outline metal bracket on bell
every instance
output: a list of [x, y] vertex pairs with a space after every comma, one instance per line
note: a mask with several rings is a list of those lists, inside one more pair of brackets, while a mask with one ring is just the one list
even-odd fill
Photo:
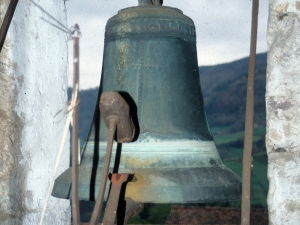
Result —
[[127, 182], [128, 180], [129, 174], [124, 174], [126, 173], [121, 174], [115, 173], [113, 175], [112, 173], [111, 182], [112, 184], [111, 189], [107, 203], [104, 216], [102, 223], [105, 225], [113, 225], [115, 220], [119, 200], [123, 183]]
[[139, 6], [154, 6], [152, 5], [157, 6], [162, 6], [163, 2], [163, 0], [139, 0]]
[[163, 4], [163, 0], [152, 0], [152, 4], [157, 6], [161, 6]]

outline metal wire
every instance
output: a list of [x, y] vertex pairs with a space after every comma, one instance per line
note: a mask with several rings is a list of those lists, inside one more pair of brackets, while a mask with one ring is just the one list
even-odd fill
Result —
[[[56, 174], [61, 156], [65, 143], [69, 129], [69, 126], [71, 122], [73, 114], [73, 110], [74, 108], [78, 103], [77, 99], [77, 95], [76, 95], [74, 96], [73, 96], [70, 102], [70, 104], [67, 111], [67, 117], [64, 129], [63, 136], [61, 141], [60, 146], [56, 159], [56, 161], [52, 175], [50, 184], [48, 190], [42, 213], [39, 225], [42, 225], [46, 211], [49, 199], [51, 194], [51, 190], [52, 190]], [[74, 88], [77, 89], [78, 89], [78, 85]]]

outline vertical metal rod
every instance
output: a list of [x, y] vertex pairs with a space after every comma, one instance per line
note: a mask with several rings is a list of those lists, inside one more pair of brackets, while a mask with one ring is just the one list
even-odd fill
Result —
[[118, 119], [117, 118], [113, 118], [109, 120], [108, 138], [106, 152], [104, 163], [102, 171], [101, 181], [97, 198], [95, 206], [92, 215], [90, 223], [90, 225], [96, 225], [99, 219], [101, 213], [104, 195], [105, 192], [106, 182], [107, 184], [109, 166], [111, 158], [112, 149], [116, 127]]
[[244, 146], [243, 161], [242, 184], [242, 197], [241, 220], [241, 225], [250, 225], [250, 216], [251, 182], [251, 175], [252, 153], [253, 127], [254, 105], [254, 80], [255, 70], [256, 54], [257, 34], [258, 14], [259, 4], [259, 0], [253, 0], [252, 9], [252, 15], [251, 36], [250, 53], [248, 73], [247, 96], [246, 110], [245, 123]]
[[1, 26], [0, 33], [0, 53], [1, 51], [5, 41], [6, 35], [10, 25], [12, 19], [17, 5], [18, 4], [18, 0], [11, 0], [4, 18]]
[[81, 144], [80, 143], [80, 138], [78, 138], [78, 163], [80, 166], [81, 162], [81, 157], [80, 148]]
[[[79, 128], [78, 124], [79, 110], [78, 104], [76, 104], [73, 110], [73, 117], [72, 140], [72, 213], [73, 225], [79, 225], [80, 223], [80, 213], [79, 209], [78, 190], [78, 169], [79, 165], [78, 158], [78, 132]], [[80, 38], [79, 31], [79, 27], [76, 23], [74, 27], [75, 30], [73, 36], [74, 43], [73, 48], [73, 97], [77, 95], [77, 99], [79, 99], [79, 36]]]
[[113, 173], [111, 179], [111, 188], [105, 211], [105, 212], [102, 223], [104, 224], [102, 225], [114, 225], [115, 220], [116, 216], [121, 193], [123, 184], [128, 181], [129, 174], [121, 174]]

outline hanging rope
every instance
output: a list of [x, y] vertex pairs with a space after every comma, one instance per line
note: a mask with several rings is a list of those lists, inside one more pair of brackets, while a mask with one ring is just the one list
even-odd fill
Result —
[[[50, 196], [53, 186], [57, 170], [61, 156], [66, 139], [69, 130], [69, 126], [71, 122], [73, 115], [73, 109], [77, 106], [79, 102], [77, 98], [77, 94], [78, 92], [76, 91], [74, 97], [73, 95], [68, 108], [68, 113], [66, 123], [64, 129], [63, 136], [61, 141], [60, 146], [56, 159], [56, 161], [53, 173], [51, 179], [50, 185], [48, 190], [41, 217], [40, 222], [39, 224], [42, 225], [43, 223], [44, 218], [46, 210]], [[75, 89], [78, 90], [78, 86], [77, 84]]]
[[[71, 196], [72, 202], [71, 200], [72, 210], [72, 224], [76, 225], [80, 224], [80, 212], [78, 194], [78, 183], [79, 163], [78, 159], [79, 151], [78, 139], [79, 133], [79, 125], [78, 121], [79, 117], [79, 109], [76, 105], [73, 111], [72, 144], [72, 167], [71, 171], [72, 179], [72, 185], [71, 190], [72, 194]], [[81, 34], [78, 23], [74, 25], [72, 33], [73, 43], [73, 87], [79, 87], [79, 62], [80, 58], [79, 53], [79, 41]], [[73, 89], [73, 96], [79, 97], [79, 92], [78, 88]]]
[[252, 9], [251, 39], [250, 48], [250, 52], [248, 74], [247, 95], [246, 110], [245, 123], [244, 146], [243, 161], [242, 184], [242, 197], [241, 220], [241, 225], [250, 225], [250, 216], [251, 182], [252, 153], [253, 128], [254, 106], [254, 82], [255, 68], [256, 56], [257, 34], [258, 14], [259, 4], [259, 0], [253, 0]]

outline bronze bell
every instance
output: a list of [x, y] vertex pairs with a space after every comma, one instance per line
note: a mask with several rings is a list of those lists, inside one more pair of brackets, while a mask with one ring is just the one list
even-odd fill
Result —
[[[220, 158], [208, 126], [204, 108], [200, 85], [196, 47], [196, 37], [195, 26], [192, 20], [183, 14], [179, 9], [162, 6], [162, 1], [139, 0], [139, 6], [124, 9], [108, 20], [106, 27], [102, 74], [99, 96], [103, 91], [116, 91], [120, 93], [130, 106], [137, 132], [133, 142], [125, 144], [115, 144], [116, 151], [112, 154], [111, 172], [127, 173], [134, 174], [134, 181], [127, 184], [125, 198], [140, 202], [163, 203], [193, 203], [227, 201], [240, 199], [241, 193], [241, 179], [224, 165]], [[98, 106], [98, 99], [92, 124], [89, 135], [84, 147], [79, 173], [79, 199], [84, 200], [93, 200], [97, 196], [106, 146], [107, 130], [104, 122], [101, 118]], [[59, 198], [70, 198], [71, 174], [70, 168], [56, 179], [52, 195]]]

